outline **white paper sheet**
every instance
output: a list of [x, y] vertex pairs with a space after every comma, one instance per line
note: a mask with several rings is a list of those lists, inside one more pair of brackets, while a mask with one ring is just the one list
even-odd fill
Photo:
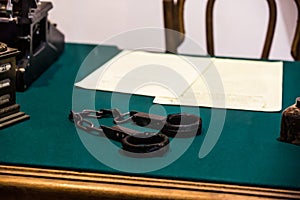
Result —
[[185, 91], [210, 64], [212, 59], [206, 58], [187, 56], [180, 56], [172, 54], [153, 53], [149, 52], [135, 51], [124, 50], [108, 62], [99, 68], [81, 81], [74, 85], [87, 89], [110, 91], [151, 96], [177, 97]]
[[139, 51], [130, 51], [124, 50], [116, 56], [81, 81], [75, 84], [78, 87], [95, 90], [100, 90], [133, 94], [137, 94], [155, 97], [154, 102], [160, 104], [199, 106], [223, 108], [262, 111], [280, 111], [282, 107], [282, 90], [283, 62], [269, 62], [229, 59], [208, 58], [188, 56], [181, 56], [170, 54], [145, 52]]
[[199, 106], [223, 108], [262, 111], [280, 111], [282, 107], [282, 90], [283, 62], [277, 62], [244, 61], [229, 59], [214, 59], [213, 64], [201, 75], [198, 78], [179, 98], [159, 97], [155, 98], [154, 102], [159, 104], [182, 105]]

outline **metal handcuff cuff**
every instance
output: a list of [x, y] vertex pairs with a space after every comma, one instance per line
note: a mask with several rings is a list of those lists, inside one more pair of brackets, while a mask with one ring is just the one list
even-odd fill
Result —
[[[169, 142], [169, 137], [190, 137], [201, 134], [202, 126], [202, 120], [200, 117], [190, 114], [183, 113], [173, 114], [169, 114], [167, 117], [134, 111], [122, 114], [118, 109], [102, 109], [98, 111], [92, 110], [84, 110], [81, 112], [70, 111], [69, 119], [73, 121], [78, 128], [94, 135], [105, 136], [110, 139], [121, 142], [123, 150], [135, 153], [148, 153], [160, 150], [164, 148], [166, 152]], [[96, 127], [94, 125], [88, 118], [100, 119], [103, 118], [113, 118], [113, 122], [117, 125], [111, 127], [103, 125]], [[159, 132], [141, 132], [121, 126], [120, 124], [128, 123], [130, 122], [138, 126], [159, 130]]]

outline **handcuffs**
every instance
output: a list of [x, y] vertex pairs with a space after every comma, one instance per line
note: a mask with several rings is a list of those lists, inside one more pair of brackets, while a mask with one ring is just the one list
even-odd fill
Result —
[[[122, 113], [117, 109], [100, 109], [99, 111], [93, 110], [84, 110], [81, 112], [70, 111], [69, 119], [73, 121], [78, 128], [88, 133], [100, 136], [105, 136], [110, 139], [121, 142], [123, 150], [134, 153], [148, 153], [164, 149], [166, 152], [169, 142], [169, 137], [192, 137], [196, 135], [200, 135], [202, 130], [202, 119], [195, 115], [184, 113], [170, 114], [166, 116], [162, 116], [135, 111], [131, 111], [126, 113]], [[117, 125], [111, 127], [103, 125], [96, 127], [88, 118], [100, 119], [103, 118], [113, 118], [113, 122]], [[142, 127], [146, 127], [151, 129], [158, 130], [158, 132], [141, 132], [121, 126], [119, 124], [130, 123]]]

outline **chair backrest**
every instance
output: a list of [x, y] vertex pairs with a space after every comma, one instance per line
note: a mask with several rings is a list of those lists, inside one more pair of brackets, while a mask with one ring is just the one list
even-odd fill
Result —
[[[184, 28], [184, 18], [183, 16], [185, 0], [163, 0], [164, 10], [164, 19], [166, 31], [166, 51], [176, 53], [179, 45], [183, 42], [184, 38], [185, 29]], [[261, 56], [262, 59], [268, 59], [274, 35], [276, 23], [277, 13], [276, 3], [275, 0], [267, 0], [268, 5], [269, 9], [269, 21], [264, 44]], [[214, 5], [216, 0], [207, 0], [206, 11], [206, 39], [207, 51], [210, 56], [215, 56], [214, 46], [213, 27], [213, 11]], [[300, 60], [300, 0], [294, 0], [297, 6], [298, 12], [298, 21], [293, 42], [291, 50], [291, 54], [295, 60]], [[168, 30], [170, 29], [179, 32], [178, 34]]]
[[291, 54], [295, 60], [296, 60], [300, 61], [300, 0], [294, 0], [296, 4], [298, 12], [298, 16], [296, 28], [294, 37], [291, 50]]
[[[261, 56], [262, 59], [268, 59], [272, 43], [275, 30], [277, 12], [275, 0], [267, 0], [269, 8], [269, 21], [266, 35], [262, 53]], [[208, 0], [206, 10], [206, 22], [207, 48], [208, 54], [212, 56], [215, 56], [214, 48], [213, 29], [213, 10], [215, 2], [215, 0]]]
[[164, 16], [165, 33], [166, 43], [166, 51], [172, 53], [177, 53], [177, 49], [183, 41], [185, 32], [184, 25], [184, 8], [185, 0], [163, 0]]

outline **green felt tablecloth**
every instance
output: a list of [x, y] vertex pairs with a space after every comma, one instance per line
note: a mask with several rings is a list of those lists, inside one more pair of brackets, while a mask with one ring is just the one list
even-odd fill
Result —
[[[97, 144], [99, 138], [95, 139], [92, 149], [86, 148], [85, 140], [93, 140], [92, 135], [78, 134], [74, 126], [67, 118], [73, 104], [77, 109], [86, 107], [86, 99], [96, 99], [95, 108], [110, 108], [112, 95], [110, 92], [98, 92], [76, 88], [73, 85], [76, 80], [80, 80], [99, 66], [121, 51], [111, 46], [102, 46], [97, 48], [98, 59], [88, 64], [82, 71], [79, 68], [90, 51], [96, 47], [94, 45], [74, 44], [66, 44], [66, 48], [60, 59], [47, 70], [26, 92], [17, 94], [17, 101], [21, 106], [21, 110], [30, 115], [32, 119], [0, 131], [0, 163], [3, 164], [84, 171], [90, 171], [102, 173], [123, 174], [128, 173], [110, 167], [104, 164], [91, 153], [91, 151], [98, 151], [108, 156], [116, 163], [124, 161], [118, 160], [118, 156], [126, 156], [116, 152], [110, 152], [103, 146]], [[275, 138], [279, 137], [281, 112], [275, 112], [271, 113], [233, 110], [227, 110], [225, 123], [218, 142], [210, 153], [203, 158], [199, 158], [199, 151], [205, 137], [210, 122], [211, 108], [200, 108], [201, 117], [203, 118], [203, 134], [196, 137], [189, 148], [174, 162], [160, 169], [148, 172], [135, 174], [139, 176], [161, 177], [165, 178], [226, 183], [272, 187], [300, 189], [300, 146], [278, 142]], [[283, 109], [294, 103], [296, 97], [300, 95], [300, 86], [299, 82], [300, 62], [284, 62], [283, 105]], [[134, 95], [130, 97], [130, 109], [147, 112], [152, 105], [153, 98]], [[127, 94], [115, 94], [116, 104], [122, 109], [126, 104], [122, 99], [129, 98]], [[147, 161], [133, 159], [132, 163], [128, 163], [128, 167], [139, 169]], [[165, 106], [166, 112], [171, 113], [180, 111], [177, 106]], [[192, 113], [196, 112], [199, 108], [186, 107]], [[155, 162], [163, 161], [164, 157], [159, 157]], [[126, 158], [125, 162], [131, 161]]]

